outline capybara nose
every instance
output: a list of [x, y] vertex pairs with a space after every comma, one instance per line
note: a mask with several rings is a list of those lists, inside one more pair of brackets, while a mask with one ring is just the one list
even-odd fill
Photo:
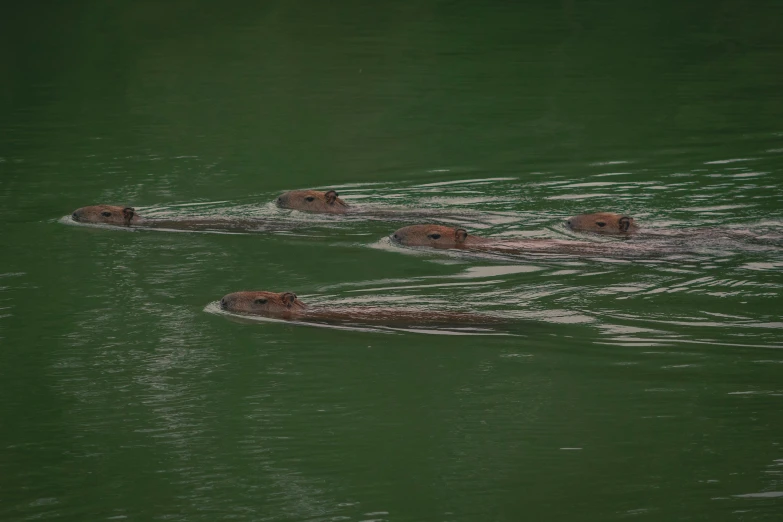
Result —
[[78, 211], [74, 211], [72, 214], [72, 219], [75, 221], [79, 221], [79, 215]]
[[283, 199], [282, 197], [278, 197], [276, 200], [276, 204], [279, 206], [281, 206], [283, 203]]
[[396, 233], [395, 232], [392, 236], [392, 239], [395, 241], [400, 241], [401, 239], [401, 237]]
[[225, 298], [222, 298], [220, 302], [220, 305], [222, 309], [226, 309], [228, 305], [228, 304]]

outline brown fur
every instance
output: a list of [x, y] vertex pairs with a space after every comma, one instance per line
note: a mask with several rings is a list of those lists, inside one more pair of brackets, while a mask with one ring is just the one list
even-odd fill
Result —
[[489, 242], [490, 240], [482, 237], [469, 235], [465, 229], [436, 225], [412, 225], [397, 230], [392, 236], [393, 240], [405, 246], [426, 246], [439, 249], [454, 249], [467, 248]]
[[95, 205], [80, 208], [72, 213], [72, 220], [82, 223], [105, 224], [125, 226], [137, 225], [143, 223], [143, 218], [137, 214], [132, 207], [127, 207], [107, 205]]
[[311, 190], [295, 190], [281, 194], [276, 201], [277, 205], [282, 208], [291, 209], [308, 212], [321, 213], [342, 214], [346, 213], [348, 206], [343, 200], [339, 198], [337, 192], [333, 190], [322, 192]]
[[628, 216], [620, 214], [604, 212], [599, 213], [585, 214], [579, 215], [569, 218], [566, 222], [567, 227], [578, 232], [586, 232], [609, 235], [626, 235], [634, 233], [637, 229], [634, 219]]

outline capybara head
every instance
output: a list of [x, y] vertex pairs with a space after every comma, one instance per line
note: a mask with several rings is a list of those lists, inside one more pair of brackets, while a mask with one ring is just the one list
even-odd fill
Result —
[[602, 212], [601, 213], [585, 214], [579, 215], [569, 218], [566, 222], [567, 227], [578, 232], [589, 232], [601, 234], [628, 234], [633, 232], [637, 229], [633, 218], [621, 214]]
[[294, 190], [282, 194], [277, 198], [276, 202], [279, 207], [283, 208], [309, 212], [341, 214], [346, 212], [347, 208], [347, 204], [338, 197], [338, 193], [333, 190], [322, 192], [311, 190]]
[[305, 304], [297, 299], [296, 294], [290, 292], [278, 293], [263, 291], [242, 291], [229, 294], [223, 297], [220, 302], [221, 309], [228, 311], [242, 313], [269, 316], [287, 316], [305, 308]]
[[137, 214], [133, 208], [107, 205], [97, 205], [79, 208], [71, 214], [74, 221], [86, 223], [95, 223], [130, 226], [141, 221], [141, 217]]
[[413, 225], [404, 227], [398, 230], [391, 236], [392, 240], [406, 246], [426, 246], [434, 248], [445, 249], [462, 248], [472, 239], [476, 240], [475, 236], [470, 236], [465, 229], [436, 225]]

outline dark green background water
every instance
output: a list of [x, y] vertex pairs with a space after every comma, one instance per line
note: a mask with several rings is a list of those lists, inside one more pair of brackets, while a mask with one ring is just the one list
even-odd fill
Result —
[[[783, 2], [422, 1], [412, 2], [28, 2], [4, 7], [0, 26], [0, 456], [0, 520], [516, 521], [521, 520], [780, 520], [783, 516], [783, 369], [781, 249], [737, 242], [700, 245], [696, 252], [631, 262], [570, 258], [498, 259], [440, 254], [412, 255], [381, 240], [400, 224], [284, 214], [268, 203], [285, 188], [336, 187], [353, 204], [394, 204], [482, 211], [464, 225], [500, 237], [572, 237], [560, 225], [572, 213], [604, 209], [633, 213], [643, 225], [718, 225], [781, 231], [783, 195]], [[309, 301], [494, 311], [517, 319], [510, 337], [328, 329], [268, 323], [239, 324], [209, 310], [224, 293], [243, 289], [293, 290]], [[66, 226], [58, 220], [77, 207], [97, 203], [134, 204], [147, 213], [186, 213], [196, 209], [280, 216], [306, 226], [285, 234], [228, 235], [122, 231]]]

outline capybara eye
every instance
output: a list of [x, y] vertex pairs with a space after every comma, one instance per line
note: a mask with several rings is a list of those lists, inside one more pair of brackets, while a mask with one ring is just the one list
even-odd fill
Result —
[[104, 211], [100, 214], [104, 217], [109, 217], [111, 216], [111, 212], [107, 211]]
[[254, 302], [256, 304], [262, 305], [267, 303], [269, 301], [265, 298], [257, 298], [259, 299], [255, 299]]
[[441, 234], [437, 233], [432, 233], [427, 236], [430, 238], [436, 240], [441, 238]]
[[314, 200], [315, 198], [313, 196], [309, 196], [304, 199], [309, 202], [315, 201]]
[[607, 224], [604, 222], [598, 221], [600, 222], [596, 222], [596, 223], [599, 227], [603, 227]]

